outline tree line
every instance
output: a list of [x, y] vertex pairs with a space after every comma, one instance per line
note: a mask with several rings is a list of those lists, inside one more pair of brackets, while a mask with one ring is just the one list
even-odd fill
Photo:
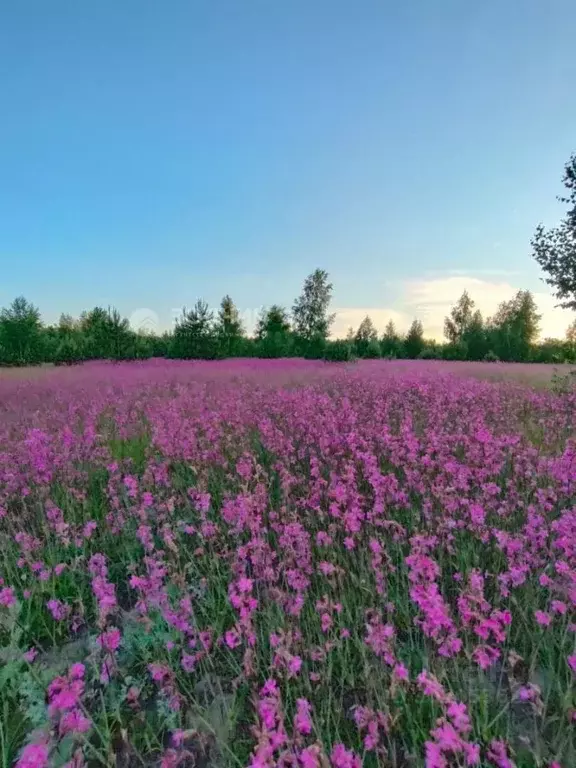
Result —
[[[546, 362], [576, 362], [576, 320], [571, 324], [564, 340], [546, 339], [539, 341], [540, 317], [532, 292], [520, 290], [511, 300], [502, 303], [493, 317], [485, 319], [465, 291], [446, 317], [444, 327], [445, 342], [441, 343], [425, 338], [421, 321], [415, 318], [406, 334], [400, 334], [391, 320], [380, 337], [369, 315], [343, 339], [330, 339], [330, 330], [335, 316], [329, 311], [333, 288], [326, 270], [316, 269], [306, 279], [290, 310], [275, 303], [262, 311], [253, 334], [248, 336], [232, 298], [225, 295], [216, 313], [200, 298], [190, 310], [184, 309], [173, 330], [162, 334], [135, 331], [116, 309], [96, 307], [76, 318], [63, 314], [57, 324], [47, 325], [42, 322], [38, 308], [20, 296], [0, 312], [0, 365], [71, 364], [94, 359], [131, 360], [159, 357], [182, 359], [219, 359], [233, 357], [279, 358], [297, 356], [344, 362], [356, 358], [432, 358], [456, 360], [488, 360]], [[533, 256], [543, 270], [560, 306], [576, 310], [576, 154], [565, 165], [563, 181], [566, 193], [558, 199], [569, 207], [558, 227], [547, 230], [539, 225], [532, 240]]]

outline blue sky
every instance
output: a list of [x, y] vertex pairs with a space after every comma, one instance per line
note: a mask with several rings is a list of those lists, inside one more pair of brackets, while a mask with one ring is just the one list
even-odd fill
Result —
[[332, 274], [340, 325], [356, 322], [368, 308], [381, 325], [389, 315], [403, 322], [420, 313], [431, 328], [463, 286], [472, 286], [482, 307], [521, 286], [538, 291], [549, 323], [565, 324], [566, 316], [556, 313], [530, 257], [529, 238], [539, 220], [553, 224], [562, 211], [556, 202], [563, 166], [576, 145], [575, 52], [576, 4], [571, 0], [395, 0], [165, 0], [7, 0], [0, 5], [0, 305], [22, 293], [39, 305], [47, 321], [98, 304], [115, 304], [126, 316], [146, 307], [166, 326], [173, 310], [202, 296], [215, 305], [227, 291], [247, 313], [271, 301], [290, 305], [305, 275], [319, 265]]

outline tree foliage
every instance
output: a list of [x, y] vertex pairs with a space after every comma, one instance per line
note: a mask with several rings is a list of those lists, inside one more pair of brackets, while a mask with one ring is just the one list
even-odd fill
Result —
[[576, 310], [576, 154], [573, 154], [565, 167], [563, 181], [567, 194], [559, 197], [559, 201], [568, 205], [568, 211], [557, 227], [546, 230], [541, 223], [537, 228], [531, 242], [534, 257], [546, 274], [545, 282], [553, 288], [555, 296], [559, 301], [560, 306]]
[[400, 357], [402, 353], [402, 339], [396, 328], [395, 324], [393, 320], [389, 320], [386, 327], [380, 343], [381, 353], [383, 357], [392, 358]]
[[32, 364], [40, 362], [43, 358], [43, 344], [42, 325], [38, 308], [21, 296], [15, 299], [9, 307], [1, 310], [0, 315], [0, 344], [3, 360], [6, 364], [15, 365]]
[[424, 341], [423, 328], [421, 321], [416, 318], [412, 323], [406, 336], [404, 343], [404, 348], [406, 357], [414, 359], [419, 357], [423, 350], [425, 345]]
[[[354, 336], [354, 352], [358, 357], [379, 356], [378, 339], [378, 334], [371, 318], [367, 315], [360, 324]], [[373, 353], [376, 350], [376, 354]]]
[[215, 329], [218, 340], [219, 357], [231, 357], [235, 356], [241, 352], [244, 339], [244, 330], [237, 307], [236, 306], [229, 295], [225, 295], [222, 300], [216, 321]]
[[216, 329], [214, 323], [214, 316], [207, 303], [203, 299], [198, 299], [193, 308], [188, 311], [184, 308], [175, 328], [171, 348], [171, 356], [186, 359], [212, 359], [217, 356]]
[[474, 306], [474, 302], [470, 297], [467, 291], [464, 291], [456, 304], [452, 309], [449, 317], [445, 318], [444, 328], [444, 332], [448, 342], [455, 345], [463, 343], [467, 331], [472, 321]]
[[516, 295], [509, 301], [501, 303], [494, 317], [489, 321], [488, 330], [489, 346], [501, 360], [514, 361], [521, 361], [529, 358], [530, 349], [538, 337], [541, 316], [538, 312], [534, 297], [530, 291], [518, 291]]
[[284, 307], [275, 304], [267, 309], [263, 309], [257, 322], [256, 333], [259, 354], [265, 358], [275, 358], [287, 356], [291, 353], [293, 344], [291, 329], [287, 311]]
[[330, 328], [334, 318], [328, 311], [332, 295], [333, 287], [327, 272], [321, 269], [317, 269], [305, 279], [301, 295], [295, 301], [292, 308], [292, 316], [295, 335], [304, 349], [312, 347], [319, 348], [328, 337]]

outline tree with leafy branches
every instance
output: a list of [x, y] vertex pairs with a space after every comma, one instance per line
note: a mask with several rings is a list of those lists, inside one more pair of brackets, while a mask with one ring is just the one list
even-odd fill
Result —
[[452, 309], [449, 316], [445, 318], [444, 325], [444, 333], [449, 343], [453, 345], [462, 344], [468, 327], [471, 322], [475, 305], [473, 301], [466, 290], [465, 290]]
[[295, 301], [292, 308], [293, 328], [302, 353], [310, 357], [322, 356], [325, 343], [328, 338], [330, 329], [335, 316], [328, 311], [331, 300], [333, 288], [327, 272], [321, 269], [317, 269], [305, 279], [301, 294]]
[[538, 312], [537, 306], [531, 291], [518, 291], [512, 299], [501, 303], [496, 313], [490, 320], [488, 324], [488, 336], [490, 349], [497, 355], [500, 360], [509, 361], [521, 361], [529, 359], [532, 347], [536, 341], [538, 336], [541, 316]]
[[22, 295], [13, 300], [10, 306], [0, 311], [0, 347], [2, 358], [0, 362], [10, 365], [29, 365], [38, 363], [43, 360], [43, 328], [38, 308], [26, 300]]
[[393, 320], [391, 318], [387, 324], [380, 342], [381, 356], [388, 358], [396, 358], [402, 355], [402, 339]]
[[424, 349], [425, 345], [423, 334], [423, 326], [421, 320], [415, 319], [411, 325], [404, 341], [404, 351], [407, 358], [412, 359], [418, 358]]
[[354, 336], [354, 352], [359, 357], [378, 357], [380, 353], [378, 345], [378, 336], [377, 331], [371, 318], [367, 315], [360, 324]]
[[214, 359], [217, 355], [217, 340], [214, 325], [214, 316], [207, 303], [203, 299], [198, 299], [193, 308], [188, 311], [184, 308], [175, 328], [172, 341], [171, 356], [186, 359]]
[[452, 309], [449, 316], [445, 318], [444, 331], [448, 344], [444, 351], [444, 357], [451, 359], [458, 359], [481, 360], [487, 352], [486, 339], [486, 333], [481, 312], [474, 309], [475, 303], [465, 290]]
[[483, 317], [479, 309], [473, 313], [463, 336], [463, 340], [466, 350], [467, 360], [481, 361], [488, 352], [487, 335]]
[[256, 328], [256, 334], [257, 350], [259, 355], [266, 358], [275, 358], [287, 356], [291, 353], [293, 346], [291, 328], [287, 312], [285, 308], [274, 303], [272, 306], [261, 311]]
[[219, 357], [233, 357], [241, 354], [244, 338], [244, 328], [237, 308], [230, 296], [226, 295], [222, 299], [216, 320], [215, 330], [218, 342]]
[[559, 201], [568, 205], [567, 213], [558, 226], [550, 229], [545, 229], [542, 223], [538, 226], [531, 242], [534, 258], [542, 268], [546, 275], [545, 282], [552, 287], [555, 296], [559, 301], [561, 307], [576, 310], [576, 154], [573, 154], [564, 169], [563, 184], [567, 191], [565, 195], [558, 197]]

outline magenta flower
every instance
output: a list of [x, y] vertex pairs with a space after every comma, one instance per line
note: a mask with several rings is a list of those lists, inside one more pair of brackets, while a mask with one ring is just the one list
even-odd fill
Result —
[[296, 731], [301, 734], [306, 735], [312, 733], [312, 722], [310, 718], [311, 707], [308, 701], [302, 697], [297, 700], [297, 711], [294, 720], [294, 726]]
[[105, 651], [113, 653], [119, 648], [121, 641], [121, 634], [119, 629], [115, 627], [108, 629], [97, 638], [98, 645]]
[[16, 764], [16, 768], [45, 768], [49, 763], [49, 749], [47, 743], [36, 743], [27, 745], [22, 751], [20, 756]]
[[13, 606], [16, 602], [16, 597], [14, 588], [10, 587], [5, 587], [0, 590], [0, 605], [5, 607], [9, 607]]
[[552, 621], [552, 618], [549, 613], [539, 610], [535, 610], [534, 614], [536, 621], [540, 626], [546, 627], [550, 625]]

